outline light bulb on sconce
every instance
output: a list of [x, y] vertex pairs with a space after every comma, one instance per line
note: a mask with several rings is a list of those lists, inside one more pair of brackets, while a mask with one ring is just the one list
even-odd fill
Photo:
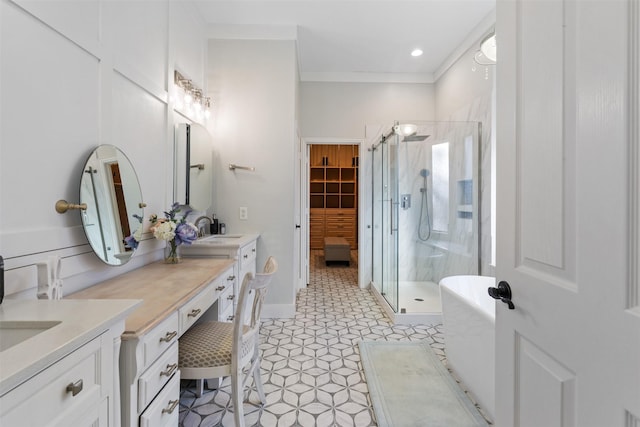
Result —
[[210, 98], [203, 96], [203, 91], [194, 85], [192, 80], [186, 78], [176, 70], [174, 72], [174, 80], [175, 98], [174, 107], [178, 110], [180, 110], [190, 115], [194, 113], [199, 121], [203, 116], [207, 118], [210, 116], [209, 107], [210, 109]]
[[197, 112], [202, 111], [202, 94], [201, 90], [197, 89], [194, 89], [192, 93], [193, 95], [193, 100], [194, 110]]
[[189, 105], [193, 102], [192, 87], [191, 81], [187, 81], [184, 86], [184, 101], [185, 105]]

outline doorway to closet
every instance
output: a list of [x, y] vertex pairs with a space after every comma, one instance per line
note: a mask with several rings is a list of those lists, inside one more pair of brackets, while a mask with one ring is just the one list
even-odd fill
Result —
[[318, 268], [358, 268], [358, 218], [359, 146], [355, 144], [311, 144], [309, 148], [308, 190], [309, 222], [308, 235], [310, 264]]

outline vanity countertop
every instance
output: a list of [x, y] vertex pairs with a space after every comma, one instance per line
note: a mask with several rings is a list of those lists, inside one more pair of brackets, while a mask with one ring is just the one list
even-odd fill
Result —
[[186, 258], [211, 257], [228, 255], [229, 251], [238, 250], [257, 240], [261, 236], [258, 234], [226, 234], [224, 235], [207, 235], [199, 239], [187, 246], [183, 245], [179, 247], [180, 255]]
[[143, 299], [141, 306], [126, 319], [125, 328], [122, 339], [135, 339], [143, 335], [150, 330], [196, 295], [213, 280], [234, 264], [235, 260], [227, 259], [197, 258], [183, 258], [180, 264], [166, 264], [162, 261], [150, 264], [93, 286], [65, 297], [71, 299]]
[[5, 300], [0, 306], [0, 322], [4, 326], [10, 327], [11, 323], [26, 322], [56, 322], [57, 324], [0, 352], [0, 396], [7, 392], [85, 343], [96, 337], [108, 329], [109, 325], [122, 319], [134, 310], [142, 302], [138, 300], [94, 300], [84, 301], [62, 300]]

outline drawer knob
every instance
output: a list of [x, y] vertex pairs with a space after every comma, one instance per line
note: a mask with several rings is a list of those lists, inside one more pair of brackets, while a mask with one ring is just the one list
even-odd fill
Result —
[[227, 281], [231, 281], [235, 280], [236, 276], [235, 278], [235, 275], [230, 275], [232, 276], [228, 276]]
[[248, 254], [244, 254], [243, 258], [244, 257], [246, 260], [248, 258]]
[[252, 252], [255, 253], [256, 251], [256, 249], [254, 248], [252, 248]]
[[193, 309], [189, 314], [188, 312], [187, 317], [196, 317], [199, 313], [200, 315], [201, 310], [202, 309]]
[[170, 401], [169, 402], [169, 406], [166, 408], [162, 409], [162, 414], [166, 413], [171, 414], [175, 409], [179, 402], [179, 400], [172, 400]]
[[229, 300], [233, 300], [235, 297], [235, 295], [231, 294], [233, 295], [230, 295], [226, 298]]
[[165, 336], [160, 338], [160, 342], [169, 342], [174, 338], [177, 336], [177, 331], [173, 331], [171, 332], [167, 332]]
[[83, 380], [81, 379], [73, 383], [71, 383], [67, 385], [66, 390], [67, 393], [71, 392], [73, 397], [80, 393], [83, 389]]
[[160, 374], [160, 376], [165, 376], [169, 377], [177, 370], [178, 364], [176, 363], [168, 365], [167, 364], [167, 368], [165, 371], [161, 371]]
[[217, 292], [218, 291], [221, 291], [225, 289], [225, 286], [220, 286], [216, 287]]

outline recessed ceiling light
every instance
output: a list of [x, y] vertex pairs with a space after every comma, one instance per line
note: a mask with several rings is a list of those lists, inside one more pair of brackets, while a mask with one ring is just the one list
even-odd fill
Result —
[[411, 52], [411, 56], [416, 57], [420, 56], [424, 53], [423, 52], [421, 49], [417, 48]]

